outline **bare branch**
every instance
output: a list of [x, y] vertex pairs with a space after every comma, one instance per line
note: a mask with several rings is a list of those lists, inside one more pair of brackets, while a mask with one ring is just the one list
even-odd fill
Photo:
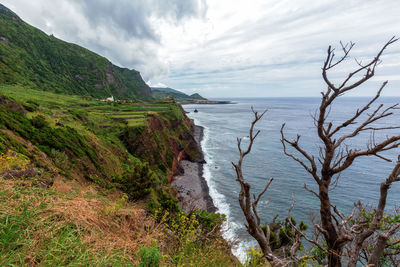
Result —
[[254, 200], [252, 204], [252, 209], [255, 216], [256, 216], [257, 224], [260, 225], [260, 218], [258, 214], [257, 207], [259, 201], [263, 194], [266, 192], [273, 180], [273, 178], [270, 178], [268, 182], [263, 190]]
[[332, 173], [338, 173], [348, 168], [353, 162], [357, 157], [373, 155], [375, 155], [380, 152], [392, 149], [397, 147], [400, 146], [399, 139], [400, 141], [400, 135], [396, 136], [393, 136], [372, 147], [368, 149], [359, 151], [355, 150], [350, 150], [345, 159], [343, 163], [343, 164], [332, 170]]
[[330, 137], [331, 137], [340, 130], [345, 127], [354, 123], [354, 122], [359, 116], [363, 114], [363, 112], [369, 109], [371, 105], [372, 104], [378, 99], [384, 87], [386, 86], [387, 82], [386, 80], [378, 91], [375, 97], [366, 105], [360, 110], [358, 108], [354, 116], [349, 119], [343, 123], [339, 126], [335, 128], [332, 132], [327, 135]]
[[290, 224], [293, 229], [295, 229], [296, 232], [306, 240], [311, 243], [318, 247], [319, 248], [323, 251], [327, 252], [325, 248], [319, 244], [318, 240], [313, 240], [309, 238], [299, 229], [294, 225], [291, 219], [291, 213], [294, 207], [296, 201], [295, 200], [293, 194], [292, 195], [292, 203], [288, 211], [288, 217], [287, 217]]
[[[378, 115], [377, 114], [379, 111], [383, 106], [384, 105], [379, 105], [377, 109], [371, 114], [369, 116], [364, 122], [351, 133], [343, 136], [339, 138], [337, 142], [335, 143], [335, 147], [339, 147], [343, 142], [345, 140], [349, 138], [355, 137], [357, 135], [362, 131], [369, 130], [369, 129], [373, 130], [377, 130], [380, 128], [366, 127], [367, 126], [381, 119], [389, 116], [393, 114], [392, 112], [388, 112], [394, 109], [399, 105], [397, 104], [394, 105], [389, 107], [384, 110]], [[392, 128], [394, 127], [389, 127]]]
[[[299, 147], [298, 142], [301, 136], [297, 136], [297, 139], [294, 141], [289, 141], [289, 140], [285, 138], [283, 130], [284, 130], [285, 124], [283, 124], [281, 128], [281, 142], [283, 146], [284, 154], [290, 157], [296, 161], [301, 165], [303, 166], [303, 168], [311, 174], [316, 182], [319, 184], [320, 182], [319, 178], [317, 174], [317, 169], [316, 164], [314, 158], [306, 153], [303, 149]], [[306, 165], [303, 161], [296, 157], [292, 154], [288, 152], [286, 147], [286, 143], [290, 145], [294, 148], [308, 160], [311, 166], [311, 168]]]

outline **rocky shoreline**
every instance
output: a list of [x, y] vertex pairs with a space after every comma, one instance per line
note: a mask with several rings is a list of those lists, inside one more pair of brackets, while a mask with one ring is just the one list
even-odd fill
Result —
[[[214, 212], [217, 210], [209, 193], [209, 188], [205, 179], [203, 176], [203, 170], [205, 162], [203, 159], [196, 162], [192, 162], [187, 160], [183, 160], [180, 165], [181, 172], [179, 175], [175, 176], [171, 184], [177, 191], [177, 198], [178, 198], [180, 207], [186, 212], [199, 209], [206, 210], [210, 212]], [[200, 126], [196, 126], [195, 125], [193, 135], [201, 151], [201, 144], [204, 134], [204, 128]]]

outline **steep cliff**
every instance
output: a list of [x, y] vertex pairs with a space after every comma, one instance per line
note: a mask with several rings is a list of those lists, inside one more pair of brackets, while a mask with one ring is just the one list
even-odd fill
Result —
[[179, 163], [183, 160], [187, 159], [193, 161], [200, 161], [204, 159], [192, 134], [194, 124], [184, 114], [180, 107], [175, 107], [175, 113], [169, 114], [164, 114], [161, 116], [156, 116], [149, 118], [147, 127], [129, 128], [125, 131], [121, 137], [131, 154], [139, 158], [148, 162], [159, 169], [165, 171], [170, 182], [172, 178], [178, 171]]

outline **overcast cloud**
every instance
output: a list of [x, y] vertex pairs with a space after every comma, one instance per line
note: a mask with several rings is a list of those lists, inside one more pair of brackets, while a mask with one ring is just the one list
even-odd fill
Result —
[[[198, 92], [208, 97], [243, 96], [318, 96], [323, 87], [320, 70], [328, 45], [338, 45], [340, 40], [357, 42], [353, 55], [365, 60], [373, 55], [392, 35], [400, 35], [400, 5], [398, 0], [296, 0], [160, 0], [0, 0], [5, 5], [13, 10], [29, 23], [59, 38], [82, 45], [108, 58], [117, 65], [139, 70], [146, 81], [152, 84], [164, 85], [190, 93]], [[371, 95], [383, 80], [390, 80], [385, 94], [400, 96], [400, 41], [388, 49], [373, 81], [359, 90], [356, 95]], [[333, 79], [340, 79], [355, 61], [350, 60], [343, 68], [331, 74]]]

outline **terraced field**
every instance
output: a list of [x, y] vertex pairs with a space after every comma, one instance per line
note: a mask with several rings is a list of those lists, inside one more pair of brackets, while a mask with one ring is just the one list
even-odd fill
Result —
[[[76, 125], [74, 116], [83, 117], [97, 124], [99, 128], [107, 128], [116, 124], [124, 124], [132, 127], [145, 126], [149, 117], [157, 115], [162, 115], [168, 111], [172, 110], [177, 107], [171, 104], [172, 102], [168, 100], [152, 102], [139, 102], [135, 103], [123, 102], [110, 102], [106, 103], [94, 98], [71, 95], [62, 95], [44, 91], [35, 90], [20, 86], [0, 86], [0, 93], [13, 98], [18, 101], [24, 104], [26, 108], [32, 110], [31, 116], [40, 114], [44, 115], [49, 122], [57, 127], [61, 120], [63, 125], [67, 125], [73, 128], [81, 127]], [[50, 113], [48, 109], [57, 109], [57, 114]]]
[[168, 111], [170, 107], [170, 103], [166, 103], [162, 104], [158, 103], [153, 104], [149, 103], [132, 103], [128, 104], [117, 104], [115, 109], [110, 110], [110, 107], [96, 106], [91, 106], [87, 111], [92, 114], [103, 116], [109, 119], [124, 123], [131, 127], [146, 125], [148, 117], [156, 115]]

